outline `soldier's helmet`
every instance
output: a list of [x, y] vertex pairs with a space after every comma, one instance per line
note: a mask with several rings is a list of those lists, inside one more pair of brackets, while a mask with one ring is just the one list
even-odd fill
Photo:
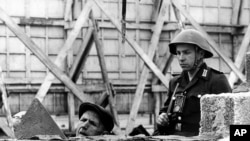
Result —
[[213, 54], [210, 49], [210, 45], [209, 44], [205, 38], [201, 33], [196, 30], [192, 29], [187, 29], [183, 30], [175, 37], [174, 38], [169, 45], [169, 49], [172, 54], [176, 55], [176, 45], [179, 44], [192, 44], [197, 46], [205, 51], [205, 55], [204, 56], [205, 58], [209, 58], [213, 56]]

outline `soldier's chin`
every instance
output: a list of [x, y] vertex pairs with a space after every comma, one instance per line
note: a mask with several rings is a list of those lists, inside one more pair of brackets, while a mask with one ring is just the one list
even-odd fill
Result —
[[182, 70], [185, 71], [189, 71], [191, 69], [187, 67], [182, 67]]

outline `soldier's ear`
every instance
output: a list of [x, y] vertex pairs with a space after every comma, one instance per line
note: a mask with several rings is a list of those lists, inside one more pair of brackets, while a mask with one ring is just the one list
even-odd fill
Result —
[[203, 50], [199, 50], [200, 57], [203, 58], [205, 57], [205, 51]]

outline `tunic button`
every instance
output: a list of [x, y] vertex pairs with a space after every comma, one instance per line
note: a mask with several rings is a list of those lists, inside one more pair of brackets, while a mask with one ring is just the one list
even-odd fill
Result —
[[178, 120], [181, 120], [181, 116], [178, 116]]

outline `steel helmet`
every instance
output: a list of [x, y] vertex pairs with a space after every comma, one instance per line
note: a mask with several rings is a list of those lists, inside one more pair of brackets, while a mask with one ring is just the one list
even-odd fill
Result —
[[182, 31], [170, 42], [169, 47], [170, 53], [177, 55], [176, 54], [176, 45], [179, 44], [191, 44], [196, 45], [201, 49], [205, 51], [205, 55], [204, 56], [205, 58], [209, 58], [213, 56], [213, 54], [210, 49], [210, 45], [209, 44], [205, 38], [201, 33], [196, 30], [192, 29], [186, 29]]

